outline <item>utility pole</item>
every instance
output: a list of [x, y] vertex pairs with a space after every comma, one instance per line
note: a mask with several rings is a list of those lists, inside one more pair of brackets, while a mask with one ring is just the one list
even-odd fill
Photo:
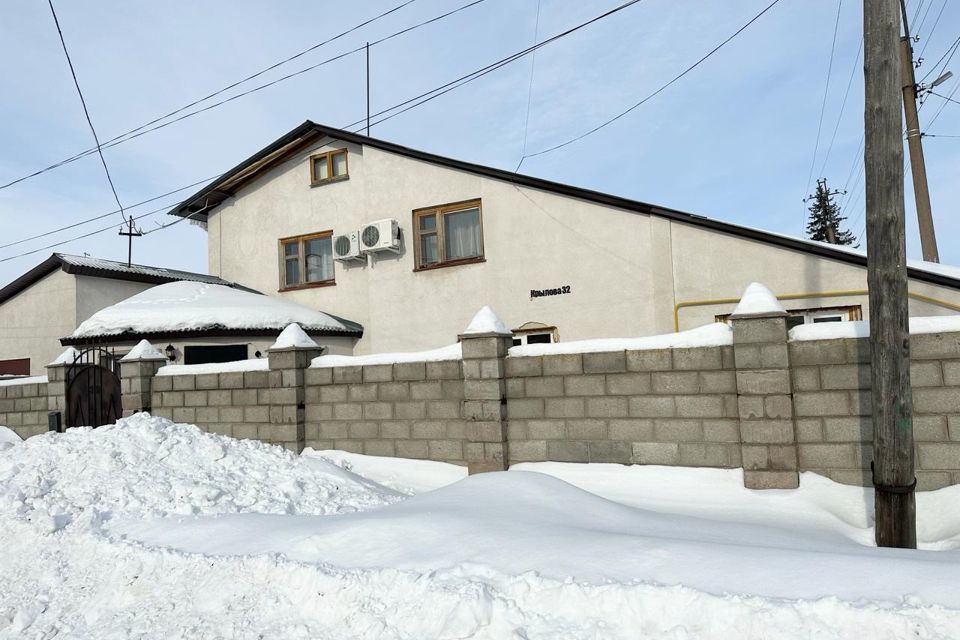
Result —
[[134, 226], [134, 220], [132, 215], [129, 215], [127, 222], [128, 223], [126, 232], [122, 226], [121, 227], [119, 233], [120, 236], [126, 236], [128, 239], [128, 267], [132, 266], [132, 241], [134, 237], [139, 237], [144, 235], [142, 231]]
[[878, 546], [916, 548], [915, 486], [911, 387], [910, 376], [908, 310], [905, 239], [901, 80], [898, 56], [899, 22], [898, 0], [864, 0], [865, 152], [866, 215], [873, 423], [873, 456], [872, 477], [875, 490], [876, 541]]
[[904, 0], [900, 0], [900, 5], [903, 24], [903, 35], [900, 40], [900, 54], [903, 104], [906, 122], [906, 131], [910, 160], [923, 259], [929, 262], [939, 263], [939, 258], [930, 200], [917, 107], [917, 86], [913, 61], [912, 41], [910, 35], [906, 9]]
[[370, 132], [370, 69], [369, 46], [369, 41], [366, 44], [366, 116], [366, 134], [369, 138]]

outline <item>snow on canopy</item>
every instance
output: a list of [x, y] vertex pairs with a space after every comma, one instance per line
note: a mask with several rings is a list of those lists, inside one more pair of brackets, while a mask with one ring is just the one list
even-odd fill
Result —
[[197, 282], [179, 281], [156, 286], [99, 311], [78, 326], [71, 337], [82, 338], [123, 334], [218, 329], [283, 329], [293, 322], [310, 331], [348, 332], [360, 334], [361, 330], [358, 325], [340, 320], [322, 312], [292, 302], [224, 286]]
[[123, 362], [128, 362], [136, 360], [166, 360], [166, 356], [147, 340], [143, 339], [126, 355], [120, 360]]
[[497, 316], [489, 306], [484, 306], [479, 310], [463, 333], [463, 335], [494, 333], [511, 335], [511, 332]]
[[318, 348], [317, 343], [308, 336], [299, 325], [295, 323], [290, 323], [280, 334], [274, 344], [269, 347], [270, 350], [275, 350], [291, 348]]
[[747, 287], [742, 296], [739, 303], [732, 313], [732, 317], [741, 316], [752, 316], [764, 314], [786, 314], [785, 309], [773, 293], [765, 286], [757, 282], [753, 282]]

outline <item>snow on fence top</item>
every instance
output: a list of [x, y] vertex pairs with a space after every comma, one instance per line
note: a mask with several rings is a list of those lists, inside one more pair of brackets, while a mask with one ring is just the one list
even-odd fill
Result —
[[72, 337], [81, 338], [129, 333], [139, 333], [217, 329], [275, 329], [280, 330], [296, 322], [309, 331], [328, 331], [360, 334], [361, 330], [358, 325], [342, 321], [322, 312], [284, 300], [223, 286], [196, 282], [179, 281], [153, 287], [96, 313], [84, 322], [73, 332]]
[[166, 356], [147, 340], [143, 339], [127, 354], [121, 360], [121, 362], [128, 362], [136, 360], [166, 360]]
[[274, 344], [269, 347], [269, 350], [275, 350], [291, 348], [318, 348], [317, 343], [308, 336], [299, 325], [295, 323], [290, 323], [280, 334]]
[[785, 309], [773, 293], [765, 286], [754, 281], [745, 290], [737, 306], [732, 313], [730, 317], [745, 317], [769, 314], [786, 314]]
[[312, 360], [311, 368], [321, 368], [369, 365], [391, 364], [411, 362], [427, 362], [457, 360], [462, 359], [462, 349], [459, 343], [437, 349], [418, 352], [407, 352], [374, 354], [358, 356], [332, 355], [320, 356]]
[[10, 386], [30, 384], [47, 383], [49, 378], [45, 375], [35, 376], [6, 379], [0, 379], [0, 386]]
[[67, 364], [73, 364], [79, 354], [78, 350], [71, 346], [66, 348], [56, 359], [46, 366], [55, 366]]
[[157, 376], [196, 375], [215, 373], [224, 373], [250, 371], [265, 371], [269, 369], [268, 358], [260, 358], [228, 362], [187, 365], [167, 365], [158, 369]]
[[501, 320], [500, 320], [489, 306], [484, 306], [475, 315], [462, 335], [484, 334], [493, 333], [510, 335], [512, 333]]
[[[805, 341], [850, 338], [866, 338], [870, 336], [869, 321], [851, 321], [847, 322], [821, 323], [800, 325], [790, 330], [789, 339], [793, 341]], [[914, 317], [909, 319], [909, 330], [911, 335], [953, 332], [960, 332], [960, 314], [950, 316]]]
[[539, 344], [515, 346], [509, 349], [509, 356], [513, 357], [604, 352], [630, 350], [648, 350], [655, 349], [724, 346], [732, 344], [732, 330], [728, 325], [721, 323], [714, 323], [704, 326], [676, 333], [634, 338], [616, 338], [596, 339], [548, 344]]

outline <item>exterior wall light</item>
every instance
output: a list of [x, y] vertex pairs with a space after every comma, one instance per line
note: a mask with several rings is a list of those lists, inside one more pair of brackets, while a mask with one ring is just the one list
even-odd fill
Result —
[[165, 353], [168, 359], [172, 362], [176, 360], [176, 350], [172, 344], [168, 344], [168, 345], [165, 349]]

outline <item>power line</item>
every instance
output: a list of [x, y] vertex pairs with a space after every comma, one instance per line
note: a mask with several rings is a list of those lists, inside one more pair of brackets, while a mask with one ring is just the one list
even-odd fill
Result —
[[96, 151], [98, 154], [111, 190], [115, 199], [121, 215], [126, 223], [126, 217], [103, 154], [100, 142], [91, 118], [75, 72], [53, 4], [52, 0], [48, 0], [48, 4], [52, 14], [62, 46], [72, 77], [82, 105], [85, 116], [91, 132], [96, 143]]
[[858, 49], [848, 81], [835, 127], [821, 167], [821, 176], [825, 173], [826, 167], [840, 126], [851, 87], [857, 71], [860, 67], [858, 65], [862, 51], [863, 43], [863, 37], [861, 37]]
[[[365, 49], [366, 45], [355, 48], [230, 97], [187, 113], [166, 122], [161, 122], [196, 105], [224, 92], [302, 55], [357, 29], [363, 25], [359, 25], [341, 34], [314, 46], [283, 61], [245, 78], [211, 94], [112, 138], [104, 143], [102, 148], [109, 148], [128, 141], [228, 103], [316, 69]], [[486, 1], [487, 0], [474, 0], [462, 6], [393, 33], [370, 43], [371, 46], [382, 43], [443, 19]], [[4, 189], [75, 161], [97, 152], [97, 148], [90, 148], [43, 168], [0, 185], [0, 189]], [[409, 4], [411, 0], [396, 8], [362, 24], [367, 24]]]
[[561, 143], [535, 153], [527, 154], [521, 159], [521, 163], [526, 159], [546, 154], [574, 143], [591, 135], [620, 119], [659, 94], [693, 70], [745, 30], [773, 7], [781, 1], [775, 0], [731, 35], [698, 60], [655, 91], [624, 111], [586, 132]]
[[[931, 40], [932, 35], [939, 23], [948, 0], [943, 0], [941, 7], [933, 25], [928, 33], [927, 32], [926, 40], [918, 56], [918, 60], [922, 60], [923, 55]], [[918, 34], [922, 28], [926, 17], [926, 13], [917, 30]]]
[[952, 58], [955, 54], [958, 46], [960, 46], [960, 35], [958, 37], [941, 57], [920, 80], [920, 83], [922, 83], [935, 72], [936, 68], [940, 66], [942, 62], [946, 59], [943, 68], [947, 66]]
[[[526, 153], [529, 127], [529, 120], [535, 69], [536, 57], [535, 52], [532, 56], [526, 110], [524, 125], [524, 130], [521, 157]], [[538, 0], [537, 5], [534, 34], [534, 45], [537, 43], [539, 31], [539, 23], [541, 4], [541, 0]], [[519, 170], [519, 163], [517, 168]]]
[[826, 105], [829, 93], [830, 82], [835, 54], [835, 50], [842, 6], [842, 0], [839, 0], [838, 4], [828, 65], [823, 98], [820, 113], [814, 151], [807, 179], [805, 184], [809, 185], [812, 178], [817, 156], [819, 149], [819, 145]]
[[924, 134], [923, 133], [924, 137], [939, 138], [960, 138], [960, 135], [935, 134]]
[[[951, 96], [946, 96], [933, 91], [929, 91], [930, 94], [936, 96], [945, 100], [952, 103], [960, 104], [960, 101], [953, 99], [951, 93]], [[954, 92], [955, 94], [955, 89]]]
[[[374, 116], [387, 114], [401, 107], [406, 107], [401, 110], [386, 116], [372, 124], [378, 124], [425, 103], [496, 70], [540, 48], [558, 40], [604, 18], [614, 14], [642, 0], [630, 0], [609, 11], [525, 49], [443, 85], [374, 114]], [[35, 250], [0, 260], [2, 262], [38, 252], [48, 248], [100, 233], [111, 228], [104, 229], [70, 239]], [[365, 123], [366, 117], [341, 128], [347, 129]], [[179, 222], [179, 221], [160, 227], [167, 228]], [[156, 212], [151, 212], [135, 219], [139, 219]], [[152, 233], [160, 229], [153, 229], [144, 234]], [[173, 206], [179, 206], [182, 202]]]
[[[555, 35], [532, 46], [524, 49], [442, 85], [372, 115], [377, 116], [397, 111], [372, 123], [371, 126], [379, 124], [426, 103], [512, 63], [537, 50], [563, 38], [577, 31], [638, 3], [643, 0], [630, 0], [589, 20]], [[360, 119], [342, 128], [346, 129], [362, 125], [366, 119]]]
[[[95, 216], [61, 227], [1, 245], [0, 249], [4, 249], [10, 247], [48, 236], [105, 218], [120, 212], [119, 209]], [[220, 176], [213, 176], [147, 199], [126, 207], [126, 211], [133, 209], [146, 204], [213, 180]]]

